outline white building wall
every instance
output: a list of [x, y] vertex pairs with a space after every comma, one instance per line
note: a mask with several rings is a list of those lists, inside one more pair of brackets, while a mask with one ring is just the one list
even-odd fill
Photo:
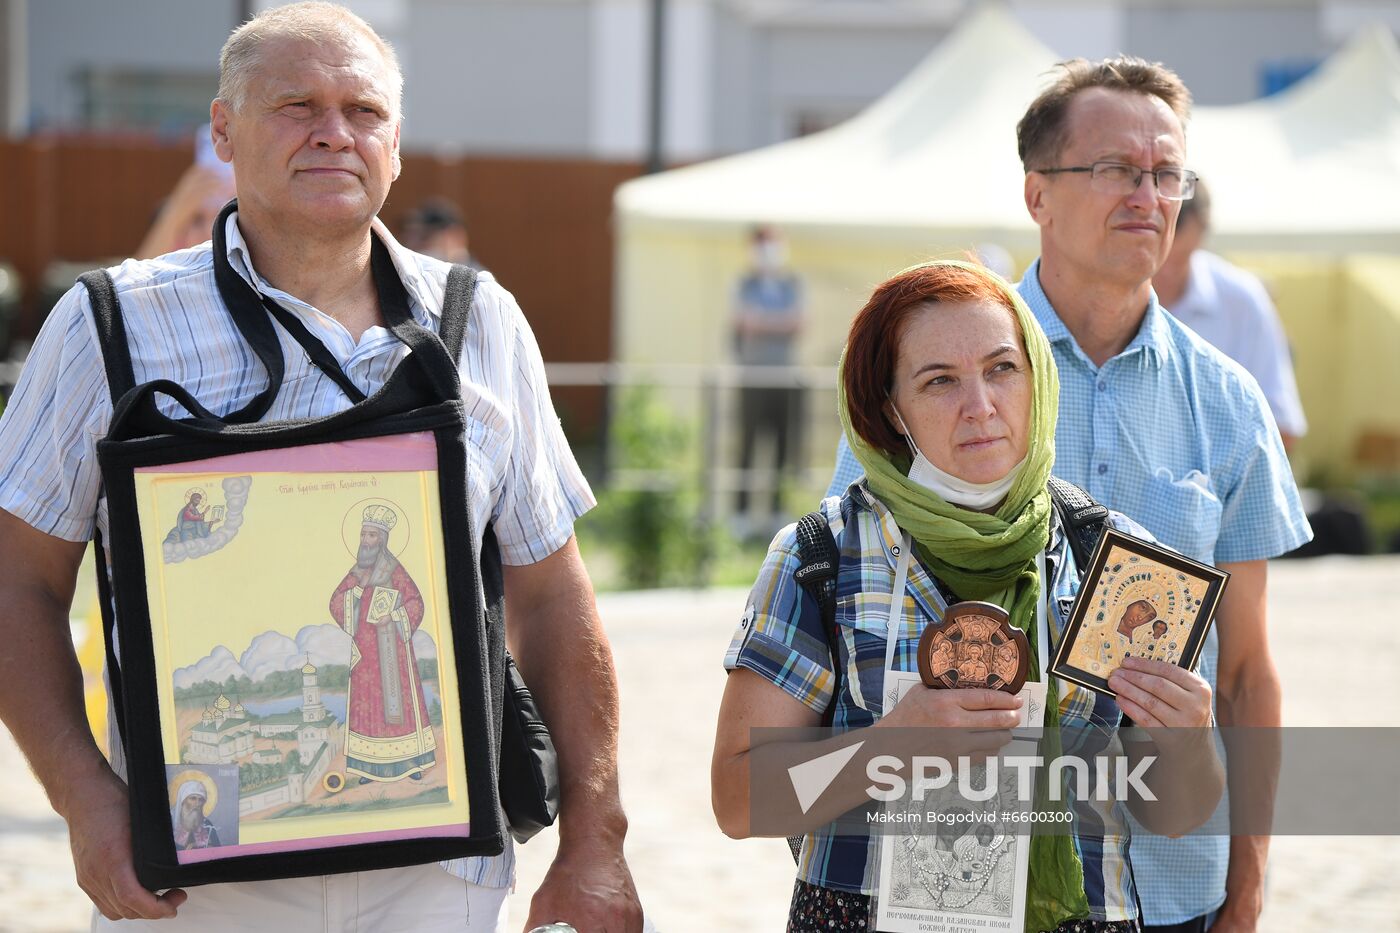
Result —
[[403, 146], [411, 149], [564, 156], [584, 156], [590, 140], [592, 54], [590, 4], [569, 0], [414, 0], [400, 43], [406, 86]]
[[[650, 0], [343, 0], [395, 44], [406, 75], [404, 144], [409, 150], [641, 160], [647, 152]], [[947, 34], [967, 7], [961, 0], [826, 0], [820, 3], [783, 3], [766, 0], [669, 0], [664, 151], [669, 161], [682, 162], [759, 147], [853, 114], [886, 92]], [[1386, 0], [1008, 0], [1014, 13], [1040, 39], [1065, 56], [1099, 57], [1122, 51], [1168, 62], [1182, 74], [1201, 103], [1234, 103], [1257, 96], [1264, 61], [1323, 58], [1363, 23], [1380, 20], [1400, 29], [1400, 2]], [[124, 0], [116, 4], [82, 0], [0, 0], [0, 35], [26, 16], [22, 80], [4, 79], [0, 93], [13, 97], [22, 86], [25, 106], [0, 105], [0, 117], [26, 111], [36, 124], [61, 128], [85, 125], [80, 77], [87, 70], [118, 69], [192, 76], [214, 88], [218, 51], [234, 24], [235, 0]], [[7, 56], [6, 74], [15, 75], [19, 56]]]
[[1124, 21], [1124, 50], [1148, 59], [1163, 61], [1176, 71], [1192, 91], [1196, 103], [1204, 105], [1228, 105], [1251, 101], [1262, 94], [1263, 67], [1268, 62], [1317, 62], [1333, 49], [1322, 34], [1319, 9], [1315, 3], [1284, 3], [1268, 6], [1237, 1], [1231, 4], [1178, 7], [1165, 5], [1127, 9]]
[[1035, 0], [1015, 0], [1009, 5], [1018, 20], [1042, 42], [1065, 58], [1077, 57], [1100, 59], [1124, 52], [1125, 11], [1122, 5], [1104, 0], [1085, 2], [1039, 2]]
[[217, 0], [122, 0], [118, 3], [87, 0], [41, 0], [28, 4], [28, 78], [31, 121], [40, 126], [72, 126], [82, 124], [80, 76], [87, 69], [123, 69], [209, 76], [210, 98], [217, 83], [217, 55], [234, 24], [236, 3]]

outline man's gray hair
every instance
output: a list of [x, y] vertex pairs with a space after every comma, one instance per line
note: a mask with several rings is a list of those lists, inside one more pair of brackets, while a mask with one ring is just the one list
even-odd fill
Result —
[[365, 20], [340, 5], [320, 0], [309, 0], [263, 11], [236, 29], [224, 45], [220, 55], [220, 80], [218, 97], [235, 111], [240, 110], [246, 100], [248, 82], [258, 66], [261, 46], [270, 39], [287, 38], [348, 44], [358, 39], [366, 40], [379, 51], [385, 63], [390, 86], [386, 89], [396, 118], [402, 111], [402, 75], [397, 57], [391, 45], [381, 38]]

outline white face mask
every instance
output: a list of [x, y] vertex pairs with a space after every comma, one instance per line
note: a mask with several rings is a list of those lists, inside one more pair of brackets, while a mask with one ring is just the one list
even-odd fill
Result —
[[964, 480], [938, 468], [924, 456], [912, 439], [912, 435], [891, 399], [890, 406], [904, 432], [904, 437], [913, 455], [913, 462], [907, 476], [911, 481], [927, 489], [950, 503], [972, 510], [982, 510], [995, 505], [1005, 499], [1027, 460], [1028, 454], [1001, 479], [988, 483], [976, 483]]
[[782, 269], [786, 260], [785, 249], [781, 242], [774, 240], [765, 240], [755, 245], [753, 252], [754, 264], [760, 271], [772, 273]]

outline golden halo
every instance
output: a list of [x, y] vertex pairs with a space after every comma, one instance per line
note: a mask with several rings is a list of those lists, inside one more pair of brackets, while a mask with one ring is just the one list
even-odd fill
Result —
[[411, 538], [411, 529], [406, 511], [398, 504], [390, 500], [375, 497], [360, 500], [347, 511], [342, 521], [342, 540], [349, 555], [353, 558], [358, 558], [359, 537], [364, 510], [373, 505], [380, 505], [392, 509], [398, 517], [396, 525], [389, 534], [390, 550], [395, 557], [400, 557]]
[[169, 789], [170, 806], [174, 807], [177, 802], [179, 788], [186, 782], [192, 780], [200, 781], [206, 790], [203, 814], [206, 818], [213, 812], [217, 805], [218, 793], [217, 786], [211, 777], [203, 771], [191, 769], [180, 773], [170, 782]]
[[328, 792], [333, 794], [339, 792], [344, 789], [346, 781], [343, 774], [338, 771], [330, 771], [323, 777], [322, 784], [323, 788]]
[[184, 499], [187, 504], [190, 502], [194, 494], [199, 494], [206, 503], [209, 497], [207, 491], [202, 487], [196, 486], [186, 490], [184, 494]]

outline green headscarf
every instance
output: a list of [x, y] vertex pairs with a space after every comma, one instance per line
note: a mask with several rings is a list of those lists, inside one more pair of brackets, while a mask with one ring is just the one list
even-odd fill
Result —
[[[905, 270], [939, 265], [963, 268], [997, 284], [1012, 304], [1025, 346], [1033, 380], [1027, 459], [1005, 500], [993, 515], [957, 507], [906, 476], [913, 458], [903, 453], [893, 457], [869, 445], [852, 427], [844, 386], [845, 353], [838, 372], [839, 414], [855, 458], [864, 467], [869, 489], [892, 513], [899, 527], [912, 534], [916, 552], [927, 569], [963, 600], [987, 600], [1008, 609], [1011, 624], [1025, 632], [1031, 645], [1030, 677], [1042, 680], [1037, 653], [1036, 606], [1042, 596], [1035, 558], [1047, 546], [1052, 505], [1047, 487], [1054, 456], [1054, 428], [1058, 411], [1059, 380], [1047, 338], [1019, 294], [1000, 277], [981, 266], [957, 260], [942, 260]], [[1026, 931], [1052, 930], [1063, 920], [1089, 916], [1082, 866], [1068, 835], [1031, 835], [1026, 921]], [[1058, 705], [1053, 679], [1047, 689], [1046, 736], [1057, 747]], [[1044, 774], [1037, 783], [1037, 806], [1044, 801]]]

